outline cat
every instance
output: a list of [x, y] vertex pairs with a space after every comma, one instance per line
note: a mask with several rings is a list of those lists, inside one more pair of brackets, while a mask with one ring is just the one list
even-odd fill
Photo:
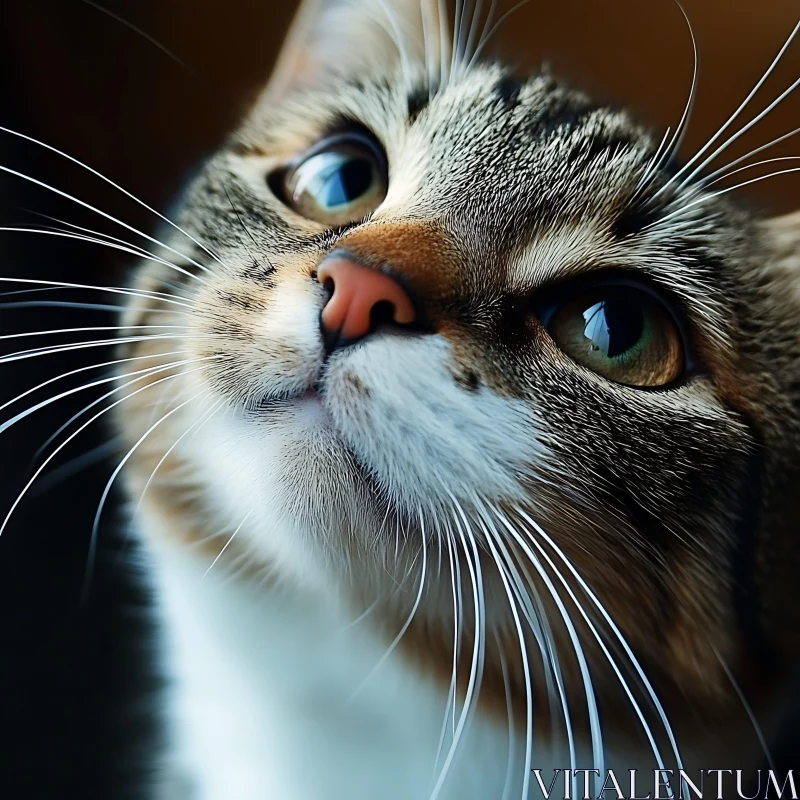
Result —
[[[114, 415], [125, 446], [120, 471], [160, 623], [158, 658], [168, 686], [153, 702], [165, 730], [152, 796], [209, 800], [490, 800], [540, 796], [557, 770], [757, 769], [782, 722], [798, 654], [798, 471], [800, 467], [800, 214], [769, 220], [736, 204], [705, 167], [717, 144], [681, 165], [675, 157], [682, 127], [663, 140], [641, 127], [628, 112], [602, 106], [547, 74], [524, 76], [480, 56], [492, 24], [461, 9], [450, 30], [444, 3], [305, 1], [268, 85], [245, 121], [188, 187], [165, 245], [135, 269], [124, 315]], [[553, 792], [583, 796], [582, 779], [575, 775]]]

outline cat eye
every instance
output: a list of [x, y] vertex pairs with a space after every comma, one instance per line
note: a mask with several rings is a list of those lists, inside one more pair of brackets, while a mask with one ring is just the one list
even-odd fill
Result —
[[682, 333], [673, 315], [662, 300], [647, 289], [621, 284], [602, 284], [581, 291], [556, 305], [543, 315], [542, 320], [550, 335], [563, 352], [579, 364], [617, 383], [640, 388], [664, 387], [678, 380], [686, 370], [687, 363]]
[[374, 211], [386, 196], [388, 180], [385, 155], [375, 140], [365, 134], [351, 133], [334, 136], [321, 142], [281, 174], [279, 194], [287, 205], [306, 218], [331, 226], [342, 225], [360, 220]]

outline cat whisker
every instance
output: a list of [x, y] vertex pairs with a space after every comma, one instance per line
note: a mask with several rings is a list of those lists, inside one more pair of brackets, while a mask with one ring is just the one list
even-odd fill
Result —
[[[252, 243], [257, 253], [259, 246], [253, 234], [244, 221], [238, 209], [235, 205], [231, 196], [226, 186], [223, 187], [227, 198], [241, 227]], [[260, 265], [260, 260], [258, 256], [248, 248], [249, 255], [255, 264]], [[268, 265], [272, 268], [272, 265], [267, 261]]]
[[227, 540], [204, 574], [201, 580], [204, 580], [222, 557], [234, 539], [244, 526], [254, 511], [251, 509], [243, 519]]
[[413, 81], [413, 72], [408, 52], [406, 36], [402, 29], [398, 24], [397, 17], [386, 3], [386, 0], [378, 0], [381, 8], [387, 20], [389, 26], [388, 28], [379, 20], [375, 20], [388, 34], [397, 48], [400, 57], [401, 67], [404, 82], [408, 85], [412, 85]]
[[[33, 215], [56, 222], [63, 227], [50, 226], [34, 227], [33, 230], [56, 232], [66, 236], [77, 231], [85, 236], [74, 239], [90, 243], [96, 243], [102, 245], [112, 243], [122, 246], [124, 252], [128, 252], [142, 259], [162, 264], [172, 269], [182, 269], [176, 263], [158, 256], [141, 246], [133, 244], [125, 239], [69, 222], [53, 216], [34, 211], [29, 211]], [[10, 229], [20, 231], [19, 227]]]
[[[537, 535], [547, 543], [566, 567], [588, 598], [598, 610], [620, 644], [654, 705], [667, 735], [678, 765], [682, 770], [682, 762], [676, 740], [662, 704], [639, 662], [636, 658], [626, 640], [610, 615], [572, 563], [545, 530], [521, 509], [517, 509], [517, 513], [529, 524], [531, 533]], [[531, 535], [531, 541], [535, 542], [535, 536]]]
[[751, 157], [783, 141], [800, 133], [800, 128], [797, 128], [749, 152], [726, 165], [716, 170], [698, 182], [700, 186], [707, 186], [720, 176], [726, 177], [729, 174], [733, 174], [729, 170]]
[[[206, 282], [193, 273], [171, 262], [154, 255], [142, 249], [128, 243], [120, 244], [100, 238], [82, 235], [60, 230], [37, 227], [32, 228], [12, 226], [0, 227], [0, 232], [31, 233], [37, 233], [44, 236], [54, 236], [89, 243], [97, 244], [147, 260], [159, 263], [186, 276], [202, 283]], [[4, 169], [0, 164], [0, 170]]]
[[674, 137], [665, 151], [661, 161], [654, 169], [659, 169], [663, 163], [670, 162], [679, 151], [687, 132], [696, 97], [699, 69], [699, 54], [695, 34], [689, 18], [680, 0], [674, 0], [686, 23], [689, 32], [693, 54], [693, 68], [692, 79], [688, 98], [681, 117], [675, 129]]
[[628, 202], [631, 203], [635, 200], [647, 185], [655, 171], [655, 164], [660, 163], [660, 157], [665, 146], [668, 140], [672, 129], [668, 126], [655, 152], [647, 164], [643, 173], [633, 191]]
[[55, 468], [41, 477], [36, 486], [31, 489], [29, 497], [33, 498], [41, 496], [60, 484], [81, 472], [105, 460], [115, 453], [119, 445], [119, 437], [114, 437], [91, 449], [71, 459], [62, 465]]
[[438, 0], [438, 4], [440, 64], [439, 84], [443, 87], [449, 84], [452, 71], [451, 67], [452, 51], [449, 44], [451, 38], [448, 36], [449, 16], [446, 0]]
[[[573, 778], [572, 793], [573, 797], [577, 796], [576, 791], [577, 785], [574, 771], [577, 767], [576, 747], [568, 700], [558, 655], [544, 609], [534, 588], [534, 582], [526, 570], [524, 582], [514, 561], [494, 523], [485, 512], [481, 512], [482, 527], [488, 539], [492, 538], [496, 547], [501, 552], [502, 560], [507, 575], [513, 582], [512, 588], [539, 648], [547, 684], [547, 690], [551, 703], [551, 727], [556, 718], [555, 701], [559, 702], [564, 721]], [[553, 689], [552, 680], [555, 681], [556, 692]], [[531, 749], [533, 744], [531, 729]]]
[[583, 683], [587, 704], [591, 735], [593, 764], [601, 775], [605, 773], [603, 741], [593, 684], [587, 662], [575, 627], [563, 601], [549, 575], [526, 541], [504, 516], [495, 510], [495, 514], [521, 548], [539, 575], [556, 605], [564, 623], [576, 656]]
[[145, 290], [137, 290], [120, 287], [101, 286], [89, 284], [84, 284], [56, 281], [22, 278], [0, 277], [0, 282], [17, 283], [28, 285], [46, 286], [55, 289], [82, 289], [136, 297], [150, 300], [157, 299], [162, 302], [187, 308], [192, 310], [192, 304], [176, 299], [172, 294]]
[[728, 666], [715, 646], [710, 642], [711, 648], [719, 662], [742, 704], [744, 709], [750, 720], [760, 744], [769, 768], [776, 773], [776, 766], [767, 741], [749, 702], [747, 700], [739, 684]]
[[[128, 377], [137, 376], [123, 383], [91, 402], [72, 416], [65, 422], [39, 447], [34, 455], [34, 461], [38, 459], [49, 446], [74, 422], [87, 412], [108, 398], [134, 384], [153, 375], [159, 374], [174, 368], [183, 366], [192, 361], [187, 359], [177, 361], [127, 373]], [[31, 407], [14, 418], [0, 428], [0, 433], [18, 421], [43, 407], [50, 405], [65, 397], [96, 386], [105, 384], [119, 379], [117, 375], [74, 388]]]
[[171, 380], [196, 370], [189, 371], [167, 376], [144, 386], [115, 401], [92, 417], [77, 430], [73, 433], [52, 452], [39, 467], [20, 492], [0, 525], [0, 537], [5, 531], [14, 512], [24, 498], [30, 488], [51, 461], [75, 438], [92, 423], [121, 403], [140, 393], [165, 381]]
[[448, 725], [448, 719], [451, 719], [452, 736], [455, 731], [455, 716], [457, 681], [458, 654], [460, 647], [461, 605], [460, 592], [460, 584], [461, 578], [457, 555], [454, 558], [452, 531], [448, 525], [447, 535], [442, 536], [438, 519], [434, 515], [434, 523], [439, 537], [444, 539], [447, 545], [452, 588], [453, 606], [453, 654], [450, 686], [448, 690], [443, 722], [434, 763], [434, 770], [438, 769], [443, 750], [445, 737]]
[[0, 341], [51, 335], [62, 335], [72, 333], [83, 333], [95, 331], [151, 330], [189, 330], [191, 326], [185, 325], [147, 325], [102, 326], [96, 326], [56, 329], [41, 331], [28, 331], [12, 334], [8, 334], [0, 335]]
[[[99, 231], [64, 220], [60, 218], [31, 209], [22, 209], [35, 216], [56, 223], [64, 227], [61, 229], [55, 226], [45, 226], [45, 229], [56, 230], [61, 230], [62, 232], [77, 231], [99, 239], [111, 241], [137, 249], [146, 255], [152, 255], [142, 247], [131, 243], [124, 239], [117, 237], [105, 232]], [[68, 231], [64, 231], [63, 228], [69, 229]]]
[[[726, 173], [726, 174], [706, 183], [705, 186], [710, 186], [718, 183], [723, 180], [725, 180], [734, 175], [750, 169], [768, 164], [789, 161], [796, 161], [800, 160], [800, 156], [783, 156], [754, 162]], [[771, 175], [761, 176], [764, 177], [770, 177]]]
[[466, 40], [463, 59], [464, 61], [471, 60], [471, 55], [474, 47], [482, 10], [483, 0], [476, 0], [475, 4], [473, 8], [468, 33]]
[[97, 10], [136, 33], [158, 49], [173, 61], [184, 69], [193, 76], [197, 77], [197, 73], [187, 66], [188, 65], [164, 45], [151, 35], [121, 16], [91, 0], [80, 0], [85, 4]]
[[[669, 187], [681, 179], [698, 161], [730, 126], [749, 103], [775, 69], [800, 29], [800, 22], [798, 22], [776, 57], [753, 88], [733, 114], [718, 130], [675, 174], [651, 199], [655, 200]], [[715, 158], [730, 144], [752, 126], [787, 95], [798, 84], [796, 82], [785, 92], [764, 111], [727, 141], [695, 169], [679, 185], [679, 189], [690, 183], [693, 177]]]
[[451, 56], [449, 71], [449, 75], [451, 79], [456, 73], [459, 65], [460, 47], [460, 38], [463, 12], [464, 0], [456, 0], [455, 13], [454, 18], [452, 35]]
[[428, 91], [428, 101], [430, 102], [436, 82], [434, 64], [434, 58], [436, 53], [431, 30], [431, 26], [433, 10], [431, 0], [420, 0], [420, 7], [422, 27], [422, 36], [426, 79]]
[[529, 3], [531, 0], [520, 0], [514, 6], [502, 15], [492, 27], [481, 43], [477, 48], [466, 68], [467, 72], [471, 69], [483, 50], [506, 20], [509, 17], [518, 10]]
[[594, 624], [579, 601], [571, 587], [550, 557], [537, 541], [531, 536], [531, 541], [553, 571], [575, 605], [601, 649], [605, 657], [615, 674], [620, 684], [632, 705], [641, 723], [657, 761], [659, 768], [664, 769], [664, 763], [652, 732], [646, 720], [642, 711], [620, 669]]
[[[518, 638], [526, 690], [526, 738], [525, 761], [523, 775], [522, 800], [528, 799], [533, 752], [533, 714], [534, 704], [532, 692], [532, 677], [528, 659], [526, 641], [523, 633], [516, 602], [509, 581], [508, 573], [504, 566], [503, 559], [494, 542], [493, 533], [484, 527], [484, 533], [494, 561], [496, 565], [507, 596]], [[507, 665], [504, 657], [501, 661], [505, 681], [507, 681]], [[509, 724], [511, 725], [511, 705], [508, 701]], [[498, 643], [498, 650], [502, 654], [502, 646]], [[503, 797], [507, 796], [505, 788]], [[508, 775], [505, 783], [508, 785]], [[509, 742], [511, 754], [511, 742]]]
[[[57, 188], [23, 173], [0, 164], [0, 172], [4, 172], [36, 185], [73, 202], [109, 220], [180, 257], [204, 272], [211, 273], [208, 268], [181, 252], [107, 213]], [[172, 267], [202, 283], [205, 282], [199, 276], [177, 267]]]
[[679, 189], [682, 189], [691, 184], [693, 180], [733, 143], [754, 126], [773, 110], [800, 85], [800, 78], [798, 78], [775, 100], [765, 109], [728, 139], [689, 174], [680, 185]]
[[[0, 357], [0, 364], [10, 363], [28, 359], [99, 347], [113, 346], [145, 341], [168, 340], [185, 339], [187, 335], [179, 334], [155, 334], [145, 336], [117, 337], [63, 345], [56, 345], [19, 351]], [[195, 339], [215, 338], [212, 334], [192, 337]]]
[[[0, 131], [27, 141], [44, 148], [74, 163], [100, 179], [159, 218], [187, 238], [225, 269], [226, 265], [213, 251], [167, 217], [98, 171], [65, 152], [43, 142], [35, 138], [0, 125]], [[209, 271], [203, 267], [204, 271]]]
[[481, 34], [475, 48], [472, 52], [468, 66], [468, 70], [473, 64], [475, 54], [482, 49], [484, 44], [488, 37], [489, 32], [497, 10], [497, 4], [498, 0], [492, 0], [489, 10], [481, 30]]
[[800, 167], [791, 168], [777, 171], [751, 179], [700, 197], [686, 203], [680, 208], [645, 226], [642, 230], [647, 230], [663, 224], [676, 217], [681, 217], [691, 208], [699, 204], [710, 201], [717, 197], [764, 180], [800, 171]]
[[679, 0], [674, 1], [684, 18], [689, 31], [693, 52], [693, 74], [688, 98], [681, 117], [666, 148], [663, 147], [669, 136], [670, 127], [667, 128], [666, 132], [653, 157], [648, 164], [629, 201], [632, 203], [663, 165], [673, 159], [679, 151], [688, 128], [695, 101], [699, 70], [699, 54], [695, 34], [688, 15]]
[[91, 585], [96, 557], [96, 552], [101, 518], [108, 497], [115, 481], [125, 465], [143, 442], [164, 422], [191, 402], [209, 393], [209, 389], [204, 389], [187, 400], [179, 404], [163, 415], [159, 420], [152, 424], [127, 452], [112, 473], [103, 490], [93, 521], [82, 592], [82, 601], [86, 602]]
[[[501, 800], [508, 800], [514, 768], [516, 745], [516, 736], [508, 664], [499, 638], [495, 630], [495, 642], [499, 656], [506, 700], [506, 709], [508, 724], [508, 731], [509, 751], [504, 785]], [[511, 595], [508, 599], [511, 603]]]
[[[67, 308], [77, 310], [111, 312], [118, 313], [124, 310], [124, 306], [109, 305], [105, 304], [84, 303], [61, 301], [17, 301], [19, 302], [0, 303], [0, 310], [5, 309], [61, 308]], [[169, 309], [146, 309], [148, 314], [153, 314], [176, 313]]]
[[382, 597], [377, 597], [370, 605], [356, 617], [340, 628], [340, 633], [344, 633], [358, 626], [362, 622], [367, 619], [382, 602]]
[[[464, 700], [464, 707], [461, 712], [452, 742], [437, 781], [429, 799], [436, 800], [442, 789], [468, 720], [470, 712], [477, 699], [483, 667], [485, 632], [485, 604], [483, 592], [482, 575], [477, 548], [467, 518], [455, 497], [446, 489], [458, 515], [453, 517], [463, 549], [469, 573], [473, 592], [474, 620], [474, 638], [473, 653], [470, 674]], [[458, 517], [461, 517], [464, 527], [459, 522]], [[468, 543], [472, 554], [468, 550]]]
[[159, 470], [171, 454], [187, 436], [191, 435], [191, 439], [209, 421], [224, 404], [224, 401], [219, 401], [207, 412], [191, 425], [166, 451], [154, 468], [147, 480], [141, 492], [134, 511], [134, 516], [138, 515], [146, 494], [154, 480]]
[[[0, 405], [0, 412], [29, 395], [55, 382], [74, 375], [84, 372], [118, 365], [124, 363], [128, 363], [133, 361], [154, 358], [150, 355], [145, 355], [113, 360], [74, 369], [51, 378], [29, 389]], [[104, 382], [116, 380], [116, 376], [102, 379]], [[174, 351], [171, 353], [165, 353], [160, 355], [174, 355], [179, 351]], [[5, 429], [0, 427], [0, 432]]]

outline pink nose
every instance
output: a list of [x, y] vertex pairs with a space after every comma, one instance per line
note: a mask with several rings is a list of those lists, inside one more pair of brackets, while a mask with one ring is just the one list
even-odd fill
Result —
[[387, 316], [394, 322], [401, 325], [413, 323], [416, 317], [414, 305], [403, 287], [389, 275], [363, 265], [343, 254], [331, 254], [318, 268], [317, 280], [333, 292], [322, 312], [321, 319], [323, 332], [326, 338], [334, 347], [341, 343], [349, 343], [363, 338], [370, 333], [374, 319], [373, 313], [380, 304], [385, 304]]

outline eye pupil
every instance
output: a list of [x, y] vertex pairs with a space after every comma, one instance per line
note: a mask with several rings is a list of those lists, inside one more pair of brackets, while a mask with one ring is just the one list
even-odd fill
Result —
[[592, 305], [583, 314], [585, 323], [584, 334], [591, 344], [592, 349], [600, 352], [609, 358], [614, 358], [632, 349], [640, 340], [644, 331], [644, 317], [640, 306], [620, 298], [608, 298]]
[[341, 188], [341, 195], [343, 199], [339, 202], [349, 202], [360, 197], [368, 191], [372, 185], [374, 178], [374, 173], [372, 165], [364, 159], [352, 159], [343, 163], [339, 172], [339, 184]]

